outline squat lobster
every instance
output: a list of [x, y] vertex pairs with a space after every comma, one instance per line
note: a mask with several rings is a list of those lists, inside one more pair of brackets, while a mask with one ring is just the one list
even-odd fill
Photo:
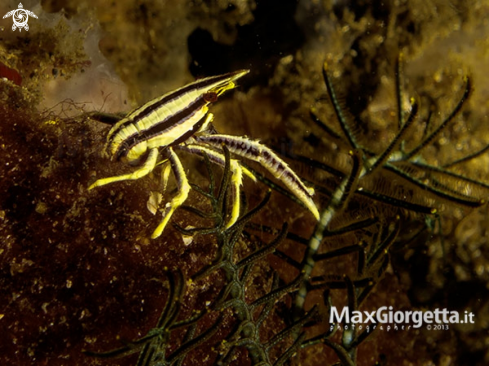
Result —
[[[90, 186], [88, 190], [118, 181], [139, 179], [153, 171], [157, 165], [164, 164], [163, 176], [166, 182], [171, 167], [177, 182], [178, 192], [162, 211], [163, 219], [150, 237], [155, 238], [160, 236], [175, 210], [186, 201], [190, 188], [183, 166], [174, 149], [182, 150], [202, 156], [206, 154], [210, 160], [224, 166], [225, 158], [222, 149], [223, 143], [235, 155], [258, 162], [278, 179], [311, 211], [315, 218], [319, 220], [319, 213], [312, 199], [314, 189], [305, 186], [298, 176], [272, 150], [256, 141], [243, 137], [215, 134], [208, 128], [214, 116], [208, 112], [209, 104], [215, 102], [221, 94], [236, 87], [235, 81], [249, 72], [249, 69], [201, 79], [155, 99], [136, 109], [114, 125], [108, 133], [104, 152], [112, 160], [121, 160], [132, 165], [143, 163], [138, 169], [128, 174], [99, 179]], [[239, 214], [239, 188], [242, 183], [243, 173], [255, 180], [255, 176], [235, 159], [231, 159], [230, 164], [232, 175], [233, 196], [231, 214], [226, 227], [230, 227], [237, 221]], [[164, 155], [167, 159], [159, 161], [159, 155]]]

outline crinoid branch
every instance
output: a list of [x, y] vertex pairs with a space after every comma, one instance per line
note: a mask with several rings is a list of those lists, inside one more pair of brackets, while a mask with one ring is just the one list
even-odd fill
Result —
[[[331, 291], [346, 291], [350, 311], [359, 309], [385, 273], [390, 261], [390, 250], [396, 242], [400, 247], [412, 239], [399, 238], [403, 222], [400, 217], [428, 217], [439, 214], [439, 209], [447, 205], [463, 209], [479, 207], [487, 202], [485, 197], [489, 190], [489, 183], [449, 170], [489, 152], [488, 147], [447, 163], [429, 164], [422, 154], [430, 146], [434, 145], [461, 113], [471, 93], [471, 83], [469, 78], [465, 79], [465, 86], [453, 110], [447, 113], [437, 126], [433, 120], [438, 113], [430, 106], [426, 119], [418, 114], [420, 101], [415, 102], [412, 98], [409, 112], [403, 109], [402, 65], [403, 57], [399, 55], [395, 68], [395, 89], [397, 105], [397, 132], [381, 151], [376, 147], [363, 146], [360, 142], [358, 119], [352, 118], [341, 107], [335, 92], [327, 63], [323, 66], [323, 77], [333, 110], [340, 125], [342, 134], [319, 118], [316, 110], [311, 110], [311, 118], [324, 134], [324, 140], [335, 139], [335, 145], [342, 142], [348, 151], [354, 150], [348, 172], [325, 163], [326, 158], [313, 158], [294, 154], [289, 157], [321, 171], [315, 185], [316, 192], [327, 197], [327, 203], [320, 211], [320, 219], [308, 241], [301, 262], [278, 249], [274, 254], [301, 272], [304, 278], [295, 297], [294, 312], [296, 319], [303, 314], [307, 303], [306, 298], [313, 291], [323, 291], [324, 307], [332, 308]], [[357, 334], [356, 330], [343, 328], [341, 342], [333, 341], [333, 336], [339, 328], [337, 324], [332, 324], [329, 330], [303, 342], [302, 349], [319, 343], [334, 349], [342, 365], [356, 365], [356, 349], [372, 333], [364, 332]], [[340, 275], [333, 273], [314, 273], [317, 263], [335, 260], [340, 257], [356, 258], [356, 273]], [[425, 134], [416, 141], [413, 132], [418, 126]], [[304, 245], [306, 238], [286, 236], [300, 245]], [[338, 229], [338, 224], [346, 221], [345, 230]], [[333, 235], [337, 238], [344, 235], [344, 239], [333, 242]], [[323, 178], [324, 172], [332, 176], [327, 181]], [[355, 227], [355, 220], [362, 224]], [[320, 248], [324, 242], [326, 248]]]

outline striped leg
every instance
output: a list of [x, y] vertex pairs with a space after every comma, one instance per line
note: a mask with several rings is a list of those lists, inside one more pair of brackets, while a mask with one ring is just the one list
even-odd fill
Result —
[[234, 159], [231, 159], [230, 164], [230, 169], [232, 173], [231, 181], [233, 198], [232, 199], [232, 204], [231, 217], [226, 225], [226, 229], [232, 226], [237, 220], [239, 216], [240, 212], [240, 187], [242, 184], [242, 180], [243, 172], [240, 165], [238, 161]]
[[186, 200], [188, 196], [190, 190], [190, 186], [187, 179], [185, 172], [180, 160], [171, 147], [167, 147], [167, 154], [170, 161], [173, 172], [175, 176], [178, 187], [178, 191], [177, 195], [173, 197], [171, 201], [167, 203], [163, 211], [163, 216], [162, 220], [151, 236], [152, 239], [159, 237], [165, 228], [168, 222], [176, 209], [183, 204]]
[[[240, 188], [242, 181], [243, 173], [255, 181], [257, 180], [252, 173], [241, 165], [237, 159], [231, 159], [230, 164], [230, 168], [232, 175], [231, 179], [232, 189], [232, 206], [231, 215], [226, 225], [226, 229], [232, 226], [238, 219], [240, 211]], [[223, 153], [212, 148], [200, 145], [190, 144], [188, 145], [179, 145], [178, 148], [185, 151], [202, 156], [206, 154], [211, 161], [220, 165], [225, 166], [225, 158]]]
[[278, 157], [272, 150], [256, 141], [253, 141], [246, 138], [235, 136], [217, 134], [215, 135], [206, 135], [194, 137], [197, 141], [205, 143], [218, 148], [224, 143], [232, 153], [257, 162], [269, 171], [276, 178], [283, 182], [288, 189], [307, 207], [317, 220], [319, 220], [319, 213], [315, 204], [312, 198], [315, 189], [307, 187], [285, 162]]
[[171, 170], [171, 164], [169, 160], [166, 160], [163, 164], [163, 166], [161, 176], [161, 180], [163, 187], [162, 192], [163, 194], [166, 190]]
[[115, 182], [127, 180], [135, 180], [145, 176], [155, 169], [157, 161], [158, 155], [158, 150], [159, 149], [155, 148], [150, 150], [147, 158], [144, 164], [140, 168], [135, 171], [131, 173], [117, 176], [100, 179], [93, 183], [88, 189], [89, 190], [93, 189], [93, 188], [101, 186]]

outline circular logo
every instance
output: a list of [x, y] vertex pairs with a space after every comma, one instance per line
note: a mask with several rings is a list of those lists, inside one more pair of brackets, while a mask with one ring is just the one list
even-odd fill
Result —
[[21, 31], [23, 27], [27, 32], [29, 29], [28, 23], [29, 15], [35, 18], [38, 18], [37, 15], [30, 11], [24, 9], [22, 4], [20, 2], [18, 8], [18, 9], [13, 10], [4, 15], [3, 18], [4, 18], [12, 16], [13, 22], [12, 30], [15, 31], [18, 27], [19, 31]]
[[20, 28], [27, 26], [28, 18], [28, 14], [26, 10], [24, 9], [19, 9], [16, 9], [13, 14], [13, 19], [14, 25]]

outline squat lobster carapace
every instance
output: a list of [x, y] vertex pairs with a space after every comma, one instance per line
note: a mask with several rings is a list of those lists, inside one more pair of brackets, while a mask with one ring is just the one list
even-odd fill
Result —
[[[131, 173], [97, 180], [89, 189], [120, 181], [138, 179], [150, 173], [160, 164], [159, 157], [164, 155], [167, 160], [162, 164], [170, 164], [177, 182], [178, 192], [162, 210], [163, 218], [151, 237], [156, 238], [160, 236], [175, 210], [184, 203], [188, 196], [190, 188], [183, 166], [174, 149], [182, 150], [199, 155], [207, 155], [210, 160], [223, 166], [225, 159], [222, 149], [223, 144], [236, 156], [252, 160], [259, 163], [279, 180], [312, 212], [315, 218], [319, 219], [319, 213], [312, 199], [314, 192], [312, 188], [306, 187], [299, 177], [270, 149], [256, 141], [243, 137], [214, 134], [208, 128], [214, 116], [208, 112], [208, 105], [214, 102], [226, 91], [236, 87], [236, 80], [247, 74], [249, 69], [201, 79], [155, 99], [132, 111], [110, 129], [105, 146], [105, 152], [111, 160], [121, 160], [132, 165], [143, 164]], [[226, 226], [230, 227], [238, 220], [240, 202], [239, 193], [243, 173], [253, 179], [253, 174], [232, 157], [230, 164], [234, 196], [229, 220]]]

